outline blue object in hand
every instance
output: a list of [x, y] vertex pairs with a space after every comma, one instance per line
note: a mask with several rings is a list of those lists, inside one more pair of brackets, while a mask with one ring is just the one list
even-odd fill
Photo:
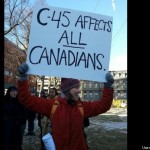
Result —
[[28, 74], [25, 73], [28, 71], [29, 67], [26, 63], [24, 63], [22, 64], [18, 67], [18, 71], [20, 76], [20, 80], [23, 81], [23, 80], [27, 80]]

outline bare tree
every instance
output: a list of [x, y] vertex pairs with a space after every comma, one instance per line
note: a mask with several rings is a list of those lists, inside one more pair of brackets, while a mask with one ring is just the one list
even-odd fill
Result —
[[31, 14], [29, 17], [25, 19], [23, 23], [18, 26], [14, 28], [11, 34], [16, 38], [16, 44], [17, 46], [21, 46], [23, 49], [27, 50], [29, 42], [30, 27], [31, 19]]
[[13, 41], [17, 46], [22, 48], [23, 49], [27, 50], [29, 41], [30, 28], [32, 12], [33, 10], [34, 3], [36, 4], [38, 3], [45, 4], [45, 0], [35, 0], [31, 5], [30, 0], [6, 0], [4, 1], [5, 11], [5, 15], [4, 20], [5, 18], [5, 24], [4, 35], [12, 39], [13, 39]]
[[4, 17], [5, 21], [5, 24], [4, 35], [6, 35], [12, 31], [16, 26], [18, 26], [23, 23], [25, 19], [29, 17], [27, 16], [30, 16], [32, 12], [30, 12], [26, 13], [26, 9], [27, 11], [29, 7], [29, 0], [5, 0], [4, 3], [5, 13]]

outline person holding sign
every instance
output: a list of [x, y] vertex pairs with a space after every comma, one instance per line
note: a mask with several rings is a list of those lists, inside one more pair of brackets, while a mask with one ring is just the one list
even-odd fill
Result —
[[[29, 88], [29, 84], [27, 79], [28, 75], [26, 73], [30, 67], [25, 63], [20, 66], [19, 66], [18, 70], [20, 75], [20, 79], [18, 82], [18, 94], [20, 102], [33, 111], [35, 111], [44, 115], [45, 116], [49, 117], [51, 121], [52, 133], [53, 139], [55, 144], [56, 150], [87, 150], [87, 146], [83, 131], [83, 117], [89, 118], [106, 112], [111, 108], [113, 98], [113, 94], [114, 90], [113, 91], [112, 85], [114, 82], [114, 80], [111, 74], [109, 73], [106, 74], [106, 81], [108, 81], [104, 83], [104, 87], [101, 100], [95, 101], [82, 101], [79, 95], [81, 91], [80, 90], [80, 82], [78, 79], [68, 78], [62, 78], [61, 81], [61, 90], [63, 94], [62, 94], [55, 99], [55, 98], [48, 100], [44, 98], [40, 97], [32, 96], [30, 93]], [[54, 105], [57, 105], [57, 109], [56, 109], [54, 114], [51, 113], [51, 109], [52, 109]], [[82, 110], [82, 115], [81, 113]]]

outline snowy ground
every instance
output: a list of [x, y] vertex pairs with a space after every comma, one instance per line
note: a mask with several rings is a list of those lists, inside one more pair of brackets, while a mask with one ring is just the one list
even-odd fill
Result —
[[85, 129], [88, 139], [87, 141], [90, 148], [90, 150], [127, 150], [127, 111], [122, 109], [114, 109], [114, 108], [112, 109], [106, 113], [99, 115], [95, 117], [90, 118], [90, 126], [86, 128]]
[[118, 130], [116, 129], [120, 130], [118, 129], [123, 130], [121, 129], [126, 130], [127, 130], [127, 111], [122, 109], [118, 110], [119, 109], [112, 109], [106, 113], [100, 115], [92, 118], [90, 118], [90, 122], [91, 126], [89, 126], [89, 128], [93, 128], [93, 126], [97, 126], [97, 128], [100, 127], [104, 128], [106, 130]]
[[91, 124], [98, 125], [99, 125], [108, 130], [122, 129], [127, 129], [127, 123], [125, 122], [109, 122], [98, 124], [100, 123], [94, 122], [95, 123], [91, 122]]

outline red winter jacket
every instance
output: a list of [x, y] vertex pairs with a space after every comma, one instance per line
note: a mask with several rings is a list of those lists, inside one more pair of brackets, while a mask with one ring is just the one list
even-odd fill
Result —
[[[68, 105], [66, 98], [58, 97], [59, 104], [54, 114], [52, 121], [52, 126], [53, 136], [56, 147], [57, 150], [87, 150], [86, 144], [83, 132], [83, 119], [81, 114], [76, 104], [72, 105]], [[30, 93], [29, 88], [28, 81], [18, 81], [18, 92], [19, 100], [27, 107], [33, 111], [37, 112], [48, 117], [50, 117], [51, 108], [54, 101], [54, 99], [49, 100], [44, 98], [33, 96]], [[84, 112], [84, 116], [90, 118], [88, 117], [96, 116], [99, 114], [104, 113], [110, 109], [112, 103], [113, 97], [113, 89], [104, 89], [103, 91], [102, 98], [98, 101], [91, 101], [93, 102], [87, 101], [81, 101], [83, 106]]]

